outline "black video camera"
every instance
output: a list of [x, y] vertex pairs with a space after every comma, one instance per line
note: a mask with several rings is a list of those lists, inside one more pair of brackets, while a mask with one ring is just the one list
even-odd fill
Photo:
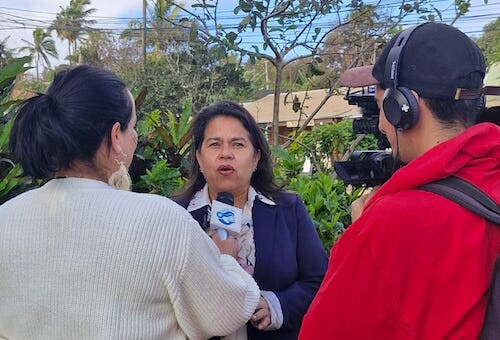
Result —
[[[354, 151], [348, 161], [339, 161], [334, 163], [334, 168], [339, 178], [346, 184], [350, 184], [356, 187], [363, 186], [373, 186], [382, 184], [392, 175], [395, 169], [394, 160], [392, 152], [381, 150], [365, 150], [361, 151]], [[382, 149], [391, 147], [386, 138], [378, 129], [379, 113], [379, 109], [374, 97], [375, 91], [375, 87], [371, 86], [352, 93], [349, 90], [345, 98], [350, 105], [356, 105], [361, 108], [362, 117], [354, 119], [353, 124], [353, 132], [357, 134], [373, 134], [377, 140], [378, 147]]]

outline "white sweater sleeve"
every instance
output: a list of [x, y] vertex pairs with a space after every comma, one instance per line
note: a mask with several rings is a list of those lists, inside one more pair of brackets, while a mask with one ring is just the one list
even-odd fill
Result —
[[184, 264], [177, 287], [173, 287], [175, 294], [172, 302], [179, 325], [190, 339], [204, 339], [214, 336], [220, 336], [232, 333], [245, 324], [255, 310], [259, 300], [260, 294], [259, 288], [251, 276], [242, 269], [235, 259], [228, 255], [221, 254], [210, 238], [197, 226], [189, 229], [187, 235]]

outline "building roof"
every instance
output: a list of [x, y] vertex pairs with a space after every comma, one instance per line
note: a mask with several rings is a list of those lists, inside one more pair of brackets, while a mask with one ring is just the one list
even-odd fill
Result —
[[[299, 112], [293, 112], [293, 99], [296, 95], [301, 103], [304, 101], [304, 115], [299, 119], [304, 122], [310, 114], [315, 110], [327, 94], [326, 90], [315, 90], [296, 92], [289, 94], [281, 93], [280, 98], [280, 105], [279, 118], [280, 126], [286, 126], [290, 127], [297, 126], [297, 122], [299, 118]], [[360, 116], [360, 112], [357, 106], [348, 104], [347, 100], [344, 99], [344, 95], [332, 95], [327, 101], [309, 124], [314, 125], [324, 122], [329, 122], [346, 117], [353, 117]], [[249, 111], [259, 124], [271, 124], [273, 119], [273, 94], [270, 94], [260, 99], [249, 103], [244, 103], [244, 107]], [[307, 94], [306, 101], [303, 100]]]

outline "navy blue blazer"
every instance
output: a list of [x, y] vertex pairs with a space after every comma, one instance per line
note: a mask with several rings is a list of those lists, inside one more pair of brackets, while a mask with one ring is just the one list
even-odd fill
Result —
[[[285, 340], [297, 339], [303, 316], [306, 312], [321, 283], [327, 268], [328, 262], [327, 256], [303, 202], [297, 194], [285, 193], [273, 199], [277, 205], [268, 205], [257, 199], [254, 201], [252, 213], [256, 254], [256, 262], [254, 270], [254, 278], [261, 290], [271, 291], [275, 293], [280, 302], [283, 314], [283, 324], [280, 329], [273, 331], [258, 331], [251, 323], [247, 323], [248, 340], [263, 339], [274, 339]], [[206, 220], [207, 206], [191, 212], [192, 216], [203, 226]], [[174, 200], [186, 209], [192, 197], [185, 197]]]

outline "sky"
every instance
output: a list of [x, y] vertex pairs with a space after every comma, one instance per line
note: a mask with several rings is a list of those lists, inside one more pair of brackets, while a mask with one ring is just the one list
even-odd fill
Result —
[[[10, 48], [16, 48], [27, 45], [22, 40], [32, 41], [32, 30], [36, 27], [46, 27], [54, 20], [57, 13], [64, 7], [68, 6], [70, 0], [0, 0], [0, 41], [9, 37], [6, 44]], [[142, 18], [142, 0], [91, 0], [91, 8], [98, 9], [90, 18], [97, 21], [96, 27], [117, 30], [125, 27], [130, 20]], [[454, 25], [472, 37], [480, 37], [484, 25], [500, 17], [500, 0], [488, 0], [488, 4], [484, 5], [484, 0], [471, 0], [471, 8], [465, 17], [459, 19]], [[63, 62], [67, 52], [67, 41], [61, 41], [54, 33], [53, 38], [60, 56], [59, 60], [50, 59], [53, 66]], [[235, 17], [231, 12], [238, 0], [219, 0], [224, 8], [224, 15], [228, 17]], [[445, 4], [451, 3], [451, 0], [436, 0], [432, 2], [442, 11], [445, 18], [451, 18], [453, 11], [439, 6]], [[151, 5], [154, 0], [147, 0]], [[193, 0], [184, 0], [184, 3], [188, 2]]]

